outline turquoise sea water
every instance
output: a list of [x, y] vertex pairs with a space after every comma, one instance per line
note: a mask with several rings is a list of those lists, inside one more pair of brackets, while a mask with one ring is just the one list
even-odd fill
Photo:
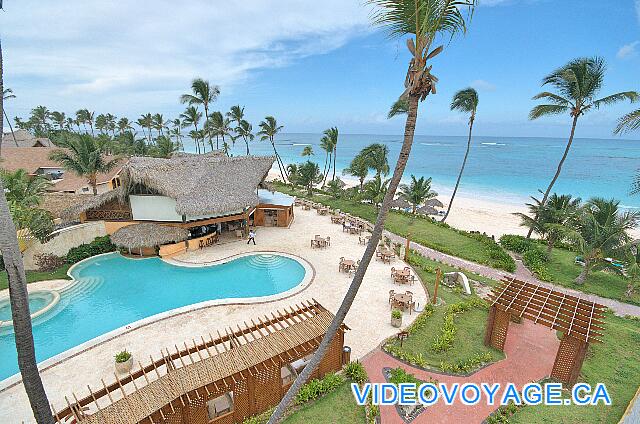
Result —
[[[257, 254], [236, 259], [223, 264], [204, 267], [180, 267], [169, 264], [157, 258], [141, 259], [128, 259], [114, 253], [91, 259], [81, 263], [72, 270], [72, 275], [79, 282], [61, 293], [59, 304], [34, 321], [33, 331], [38, 363], [42, 361], [110, 331], [150, 316], [184, 306], [215, 299], [256, 297], [273, 295], [293, 288], [303, 280], [305, 273], [304, 267], [297, 261], [280, 255]], [[0, 381], [18, 372], [14, 335], [6, 331], [0, 337]]]
[[[461, 186], [462, 194], [522, 204], [529, 196], [538, 194], [537, 190], [546, 188], [552, 177], [566, 145], [566, 139], [559, 138], [497, 137], [475, 136], [472, 142], [472, 148]], [[640, 196], [629, 196], [629, 188], [634, 174], [640, 166], [640, 141], [615, 139], [588, 139], [576, 138], [555, 189], [556, 192], [573, 194], [586, 199], [592, 196], [615, 197], [626, 207], [640, 207]], [[455, 136], [416, 136], [409, 162], [404, 174], [405, 179], [411, 175], [433, 177], [434, 187], [442, 194], [448, 194], [454, 185], [464, 154], [467, 138]], [[402, 136], [340, 134], [336, 164], [339, 171], [344, 168], [359, 150], [371, 143], [385, 143], [390, 149], [390, 162], [395, 163], [402, 143]], [[311, 145], [316, 154], [311, 159], [324, 166], [324, 153], [319, 146], [320, 134], [281, 134], [277, 140], [277, 147], [286, 163], [303, 161], [300, 154], [306, 145]], [[250, 144], [252, 154], [272, 154], [270, 143], [264, 141], [255, 141]], [[244, 154], [244, 143], [239, 139], [234, 150], [234, 154]]]

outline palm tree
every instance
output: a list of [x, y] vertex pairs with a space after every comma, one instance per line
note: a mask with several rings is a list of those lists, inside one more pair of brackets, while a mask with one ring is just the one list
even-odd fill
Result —
[[211, 128], [213, 132], [216, 136], [216, 149], [219, 149], [218, 138], [221, 137], [223, 145], [223, 150], [225, 154], [229, 155], [229, 146], [226, 142], [225, 136], [232, 138], [231, 134], [232, 130], [230, 126], [231, 120], [223, 116], [221, 112], [217, 111], [212, 114], [210, 119], [211, 123]]
[[325, 152], [325, 161], [323, 169], [324, 181], [326, 181], [328, 174], [330, 170], [331, 162], [331, 156], [333, 152], [333, 146], [331, 141], [328, 136], [324, 135], [320, 141], [320, 146]]
[[447, 210], [441, 221], [444, 222], [450, 213], [454, 199], [456, 195], [464, 169], [466, 164], [470, 149], [473, 125], [475, 119], [477, 108], [479, 101], [478, 94], [475, 89], [470, 87], [465, 89], [461, 90], [454, 94], [450, 107], [452, 111], [456, 110], [465, 113], [469, 113], [469, 119], [468, 123], [469, 127], [469, 131], [467, 145], [464, 157], [451, 198], [448, 205]]
[[34, 124], [36, 135], [43, 136], [48, 134], [48, 128], [49, 126], [48, 121], [50, 117], [50, 113], [48, 109], [44, 106], [41, 105], [31, 110], [31, 120]]
[[376, 175], [388, 175], [389, 171], [388, 156], [389, 150], [386, 145], [379, 143], [374, 143], [362, 149], [360, 153], [365, 161], [368, 167], [376, 172]]
[[358, 178], [360, 183], [359, 190], [361, 193], [363, 190], [364, 181], [368, 174], [369, 169], [369, 165], [367, 161], [360, 152], [353, 158], [349, 166], [343, 170], [343, 174], [346, 174], [354, 176]]
[[[77, 112], [76, 113], [77, 116], [79, 111], [80, 113], [80, 119], [83, 124], [89, 124], [92, 136], [94, 136], [94, 120], [95, 112], [91, 111], [87, 109], [82, 109]], [[86, 125], [85, 127], [85, 132], [86, 130]]]
[[72, 131], [73, 129], [73, 125], [76, 125], [76, 123], [75, 119], [71, 117], [67, 117], [66, 120], [65, 125], [65, 129], [69, 131]]
[[97, 130], [98, 130], [100, 134], [104, 134], [107, 127], [107, 122], [106, 117], [104, 114], [100, 114], [96, 117], [95, 122], [95, 126]]
[[244, 141], [246, 145], [246, 155], [250, 155], [249, 146], [249, 141], [252, 141], [255, 137], [252, 131], [252, 125], [245, 120], [241, 120], [239, 124], [234, 130]]
[[[232, 129], [237, 134], [240, 124], [244, 119], [244, 108], [239, 105], [234, 105], [230, 109], [226, 114], [230, 121], [230, 123], [235, 121], [236, 126]], [[234, 143], [237, 137], [231, 137], [232, 142]]]
[[286, 175], [286, 170], [283, 162], [278, 153], [276, 148], [274, 139], [276, 135], [280, 132], [283, 127], [278, 125], [276, 119], [272, 116], [267, 116], [264, 120], [260, 122], [259, 127], [262, 129], [256, 134], [261, 136], [261, 140], [269, 140], [271, 144], [274, 151], [281, 175], [283, 182], [287, 182]]
[[117, 120], [116, 116], [108, 112], [105, 116], [106, 125], [106, 129], [111, 132], [113, 138], [114, 137], [115, 137], [116, 124], [116, 120]]
[[386, 193], [388, 189], [390, 180], [383, 180], [380, 174], [376, 174], [373, 179], [367, 182], [364, 186], [364, 190], [362, 194], [363, 198], [370, 201], [378, 209], [385, 197]]
[[173, 153], [177, 151], [179, 147], [177, 143], [175, 143], [169, 138], [163, 135], [162, 135], [157, 138], [156, 143], [152, 150], [152, 156], [162, 158], [169, 158]]
[[[337, 127], [333, 127], [324, 131], [324, 135], [330, 140], [330, 145], [333, 146], [332, 157], [333, 155], [333, 173], [332, 180], [335, 179], [336, 169], [336, 161], [337, 151], [338, 137], [339, 133]], [[325, 181], [326, 183], [326, 176]]]
[[313, 155], [314, 155], [313, 148], [310, 146], [305, 146], [301, 154], [302, 157], [309, 157]]
[[65, 113], [63, 112], [53, 111], [55, 112], [51, 112], [50, 116], [52, 121], [57, 125], [60, 131], [64, 130], [66, 123], [67, 119]]
[[119, 119], [116, 125], [118, 130], [120, 134], [122, 134], [127, 131], [132, 131], [133, 129], [132, 125], [129, 119], [125, 117]]
[[[202, 105], [205, 113], [205, 123], [209, 121], [209, 105], [216, 100], [220, 93], [219, 87], [216, 85], [210, 85], [209, 81], [197, 78], [192, 81], [191, 87], [193, 94], [183, 94], [180, 98], [181, 103], [192, 105]], [[211, 133], [208, 133], [209, 144], [212, 145], [212, 140]]]
[[431, 189], [432, 178], [427, 178], [421, 177], [418, 179], [413, 175], [411, 175], [411, 181], [409, 185], [404, 184], [400, 186], [400, 192], [399, 197], [411, 204], [412, 208], [412, 213], [415, 214], [417, 207], [424, 203], [427, 200], [435, 197], [439, 194]]
[[307, 161], [297, 166], [295, 179], [296, 183], [306, 188], [309, 195], [311, 196], [313, 193], [313, 189], [314, 185], [322, 181], [322, 175], [320, 172], [319, 166], [315, 163], [310, 161]]
[[[7, 88], [2, 90], [2, 96], [3, 100], [7, 100], [9, 99], [16, 98], [16, 97], [11, 88]], [[13, 128], [6, 112], [6, 109], [3, 109], [3, 114], [9, 126], [16, 147], [18, 147], [18, 145]], [[0, 133], [0, 148], [1, 150], [2, 137], [2, 133]], [[0, 119], [1, 121], [1, 116]]]
[[165, 132], [163, 132], [166, 127], [167, 124], [162, 114], [156, 113], [152, 118], [152, 126], [157, 132], [158, 130], [158, 136], [163, 136]]
[[431, 73], [431, 66], [427, 66], [427, 61], [443, 50], [442, 46], [430, 51], [433, 42], [437, 35], [445, 34], [451, 37], [457, 33], [466, 31], [466, 19], [463, 13], [466, 8], [470, 14], [475, 6], [475, 0], [416, 0], [412, 1], [398, 0], [368, 0], [369, 3], [381, 7], [375, 15], [375, 22], [386, 27], [393, 36], [401, 37], [407, 35], [411, 36], [408, 45], [412, 58], [410, 62], [403, 97], [407, 98], [409, 107], [405, 127], [405, 136], [392, 178], [378, 214], [372, 235], [358, 268], [343, 300], [314, 355], [287, 392], [269, 420], [269, 424], [274, 424], [279, 421], [299, 390], [319, 364], [336, 332], [344, 320], [355, 298], [369, 264], [376, 250], [390, 206], [406, 165], [410, 152], [414, 134], [419, 101], [424, 100], [429, 93], [435, 93], [435, 84], [437, 80]]
[[[202, 113], [198, 111], [197, 107], [193, 106], [188, 106], [185, 110], [180, 116], [182, 119], [185, 126], [193, 125], [196, 133], [198, 132], [198, 123], [202, 117]], [[197, 152], [200, 153], [200, 147], [198, 139], [192, 137], [196, 145]]]
[[[3, 256], [4, 268], [7, 275], [15, 341], [18, 359], [18, 365], [21, 373], [23, 384], [29, 400], [37, 424], [53, 424], [54, 421], [49, 402], [37, 366], [28, 298], [26, 277], [22, 257], [19, 248], [16, 229], [11, 217], [2, 182], [0, 180], [0, 250]], [[0, 91], [3, 95], [0, 99], [0, 117], [4, 114], [3, 61], [1, 39], [0, 40]], [[0, 134], [3, 134], [3, 120], [0, 118]], [[2, 7], [2, 0], [0, 0], [0, 10]]]
[[118, 159], [113, 159], [107, 160], [93, 137], [84, 135], [72, 135], [58, 144], [67, 150], [57, 150], [51, 153], [50, 158], [59, 163], [66, 169], [81, 177], [85, 177], [93, 190], [93, 194], [97, 196], [97, 174], [108, 172], [116, 166]]
[[549, 196], [546, 204], [542, 204], [541, 200], [532, 197], [533, 203], [527, 203], [529, 210], [530, 216], [523, 213], [515, 213], [521, 220], [521, 225], [526, 227], [533, 228], [535, 232], [547, 241], [547, 256], [550, 257], [553, 247], [556, 242], [571, 237], [577, 214], [580, 207], [581, 198], [574, 198], [570, 195], [559, 195], [554, 193]]
[[640, 129], [640, 108], [623, 116], [618, 120], [618, 124], [614, 130], [614, 134], [619, 134], [627, 132], [634, 131]]
[[590, 271], [597, 267], [609, 265], [603, 258], [610, 257], [625, 257], [625, 250], [629, 248], [632, 238], [628, 232], [635, 228], [640, 218], [640, 212], [621, 212], [619, 206], [620, 202], [615, 200], [606, 200], [602, 198], [592, 198], [586, 203], [578, 217], [576, 228], [576, 243], [585, 265], [579, 275], [575, 280], [576, 284], [583, 285]]
[[[543, 195], [542, 204], [546, 203], [548, 196], [560, 174], [573, 142], [576, 127], [579, 117], [594, 109], [613, 104], [627, 99], [634, 103], [640, 96], [634, 91], [628, 91], [620, 92], [597, 99], [595, 99], [602, 87], [606, 68], [604, 59], [597, 57], [575, 59], [550, 74], [543, 79], [542, 86], [549, 85], [556, 89], [556, 93], [548, 92], [542, 92], [533, 97], [534, 100], [541, 99], [549, 100], [550, 104], [537, 105], [530, 112], [529, 119], [533, 120], [544, 116], [568, 113], [572, 120], [571, 130], [567, 144], [554, 176]], [[530, 228], [527, 235], [529, 238], [534, 229]]]

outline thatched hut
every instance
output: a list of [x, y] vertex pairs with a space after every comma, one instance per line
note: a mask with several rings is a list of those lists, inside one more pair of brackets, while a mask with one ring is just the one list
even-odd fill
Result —
[[136, 253], [145, 254], [145, 249], [149, 255], [149, 249], [153, 249], [154, 254], [157, 247], [166, 244], [180, 242], [188, 239], [190, 234], [189, 230], [173, 226], [155, 224], [153, 223], [140, 223], [126, 226], [118, 230], [111, 235], [111, 240], [116, 246], [127, 249], [131, 253], [137, 251]]
[[425, 202], [425, 206], [437, 207], [441, 208], [445, 206], [444, 205], [441, 201], [436, 198], [431, 198], [433, 199], [429, 199]]
[[391, 208], [406, 209], [411, 208], [411, 206], [405, 199], [401, 198], [396, 198], [398, 199], [393, 200], [391, 204]]
[[416, 212], [420, 214], [427, 215], [436, 215], [439, 213], [438, 212], [434, 207], [430, 206], [423, 206], [419, 208], [418, 208]]

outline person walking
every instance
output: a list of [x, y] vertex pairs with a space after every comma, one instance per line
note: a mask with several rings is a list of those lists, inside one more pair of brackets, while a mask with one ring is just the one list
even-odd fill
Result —
[[249, 244], [252, 240], [253, 242], [253, 244], [256, 245], [255, 238], [255, 230], [253, 229], [252, 228], [249, 232], [249, 234], [247, 244]]

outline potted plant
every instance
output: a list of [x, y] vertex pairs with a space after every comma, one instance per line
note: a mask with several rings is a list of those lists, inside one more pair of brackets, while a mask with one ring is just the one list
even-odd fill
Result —
[[392, 326], [397, 328], [401, 327], [402, 323], [402, 312], [398, 309], [393, 309], [391, 313], [391, 324]]
[[133, 363], [133, 359], [131, 353], [125, 350], [118, 352], [115, 356], [115, 368], [117, 372], [122, 374], [127, 373], [132, 369]]

